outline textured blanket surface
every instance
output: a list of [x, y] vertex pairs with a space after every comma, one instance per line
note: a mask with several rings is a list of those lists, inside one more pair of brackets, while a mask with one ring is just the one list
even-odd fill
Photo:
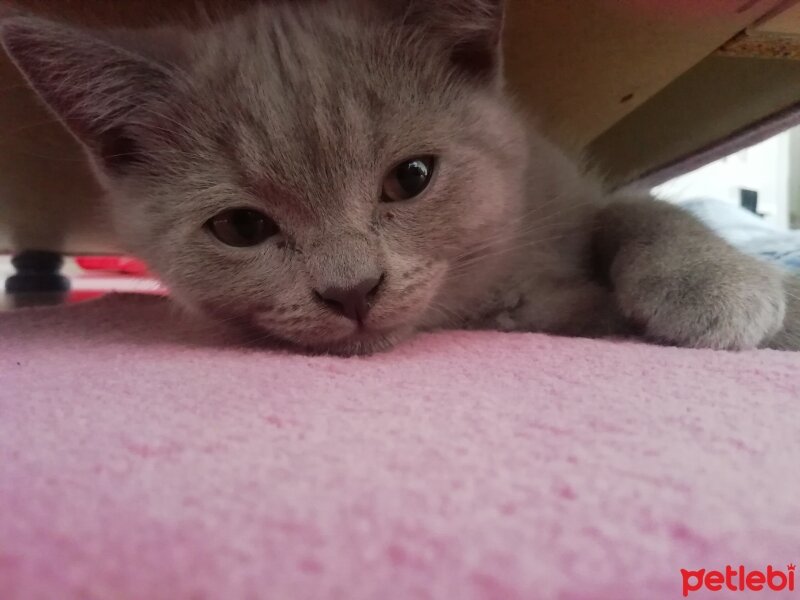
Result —
[[[800, 561], [800, 355], [767, 351], [735, 354], [654, 347], [636, 343], [487, 333], [446, 333], [421, 336], [388, 354], [362, 359], [299, 356], [261, 350], [216, 347], [188, 339], [162, 299], [119, 296], [72, 307], [0, 314], [0, 596], [3, 600], [402, 599], [464, 600], [682, 598], [682, 569], [781, 568]], [[748, 593], [721, 592], [711, 597], [751, 597]]]

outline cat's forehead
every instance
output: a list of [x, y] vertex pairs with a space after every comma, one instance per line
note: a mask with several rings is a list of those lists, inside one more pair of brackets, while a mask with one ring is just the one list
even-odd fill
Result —
[[242, 19], [200, 42], [201, 59], [195, 62], [196, 75], [202, 83], [198, 107], [213, 130], [213, 140], [222, 146], [235, 166], [249, 178], [270, 178], [306, 189], [321, 182], [319, 174], [325, 174], [324, 185], [345, 185], [349, 174], [385, 169], [386, 163], [420, 153], [437, 151], [444, 135], [452, 130], [447, 120], [456, 119], [464, 108], [447, 80], [446, 69], [437, 69], [435, 62], [414, 55], [415, 47], [391, 30], [374, 23], [374, 29], [365, 28], [363, 22], [341, 14], [285, 8], [255, 13], [252, 19]]
[[194, 76], [207, 77], [218, 93], [236, 92], [244, 102], [270, 102], [285, 111], [301, 102], [300, 108], [351, 99], [364, 107], [377, 107], [391, 100], [406, 101], [419, 94], [420, 87], [434, 88], [445, 94], [449, 73], [444, 61], [426, 52], [424, 46], [411, 40], [408, 32], [387, 22], [332, 8], [340, 3], [306, 5], [286, 3], [270, 8], [261, 8], [212, 30], [196, 39], [196, 56], [192, 60]]

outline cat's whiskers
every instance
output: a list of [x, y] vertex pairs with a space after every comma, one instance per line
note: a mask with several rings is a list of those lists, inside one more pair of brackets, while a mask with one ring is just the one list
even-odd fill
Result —
[[[509, 232], [501, 231], [489, 238], [484, 239], [477, 245], [471, 247], [464, 255], [474, 254], [476, 247], [479, 251], [482, 246], [493, 246], [508, 241], [508, 237], [527, 237], [548, 228], [556, 228], [560, 226], [556, 219], [567, 215], [574, 210], [578, 210], [594, 204], [590, 201], [572, 204], [559, 211], [547, 215], [533, 222], [527, 223], [526, 227]], [[562, 196], [548, 200], [544, 205], [537, 205], [519, 216], [519, 221], [526, 222], [559, 200], [563, 200]], [[564, 220], [563, 225], [573, 225], [571, 221]]]
[[[453, 261], [458, 264], [469, 264], [473, 259], [479, 261], [484, 260], [487, 255], [482, 252], [488, 250], [496, 251], [501, 253], [512, 252], [524, 245], [530, 243], [541, 243], [561, 239], [568, 235], [568, 231], [552, 233], [552, 230], [560, 227], [551, 221], [533, 223], [528, 227], [510, 232], [502, 232], [482, 241], [478, 244], [471, 246], [469, 250], [455, 257]], [[529, 239], [542, 232], [548, 232], [552, 234], [546, 237]], [[572, 222], [564, 221], [562, 225], [572, 225]]]
[[449, 272], [449, 275], [457, 277], [467, 275], [471, 275], [470, 269], [477, 265], [490, 260], [500, 258], [506, 255], [514, 254], [522, 250], [531, 250], [536, 248], [545, 246], [547, 243], [563, 239], [564, 234], [559, 234], [550, 237], [535, 239], [504, 247], [480, 254], [472, 258], [468, 261], [463, 261], [454, 265]]
[[[454, 265], [449, 274], [453, 275], [468, 274], [468, 270], [480, 263], [528, 248], [533, 248], [537, 246], [562, 239], [569, 234], [569, 230], [545, 237], [533, 239], [528, 239], [543, 231], [550, 231], [567, 226], [573, 226], [577, 229], [579, 224], [566, 219], [560, 222], [556, 219], [566, 217], [570, 213], [594, 204], [591, 200], [573, 204], [563, 209], [530, 223], [525, 227], [509, 232], [502, 231], [472, 247], [466, 252], [453, 259]], [[522, 215], [520, 221], [527, 221], [564, 197], [558, 196], [534, 207]]]
[[432, 311], [440, 316], [444, 322], [436, 325], [440, 327], [452, 326], [457, 324], [464, 319], [457, 311], [437, 302], [433, 302], [428, 306], [428, 310]]

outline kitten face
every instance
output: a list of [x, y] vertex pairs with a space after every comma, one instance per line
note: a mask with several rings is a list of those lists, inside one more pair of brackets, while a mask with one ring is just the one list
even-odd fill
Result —
[[[245, 330], [247, 337], [279, 340], [306, 350], [352, 354], [384, 349], [421, 326], [431, 326], [470, 304], [501, 272], [506, 234], [521, 210], [521, 180], [525, 158], [523, 129], [502, 95], [496, 49], [502, 11], [492, 2], [443, 3], [420, 23], [409, 1], [399, 17], [378, 2], [350, 1], [323, 4], [262, 6], [236, 20], [201, 33], [173, 35], [169, 58], [144, 58], [143, 52], [27, 18], [4, 26], [5, 45], [36, 89], [86, 145], [100, 178], [109, 190], [118, 231], [130, 249], [147, 260], [185, 306], [218, 322]], [[475, 248], [495, 250], [480, 261], [469, 260]]]

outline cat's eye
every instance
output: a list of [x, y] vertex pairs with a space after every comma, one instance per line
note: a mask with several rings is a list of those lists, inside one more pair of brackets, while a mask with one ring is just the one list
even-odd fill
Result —
[[206, 227], [217, 239], [228, 246], [240, 248], [252, 247], [262, 244], [271, 237], [279, 233], [280, 229], [274, 221], [262, 213], [251, 209], [232, 209], [219, 214], [208, 221]]
[[429, 186], [435, 170], [435, 158], [431, 156], [425, 156], [406, 160], [394, 167], [387, 176], [383, 183], [382, 198], [383, 202], [394, 202], [410, 200], [422, 194]]

